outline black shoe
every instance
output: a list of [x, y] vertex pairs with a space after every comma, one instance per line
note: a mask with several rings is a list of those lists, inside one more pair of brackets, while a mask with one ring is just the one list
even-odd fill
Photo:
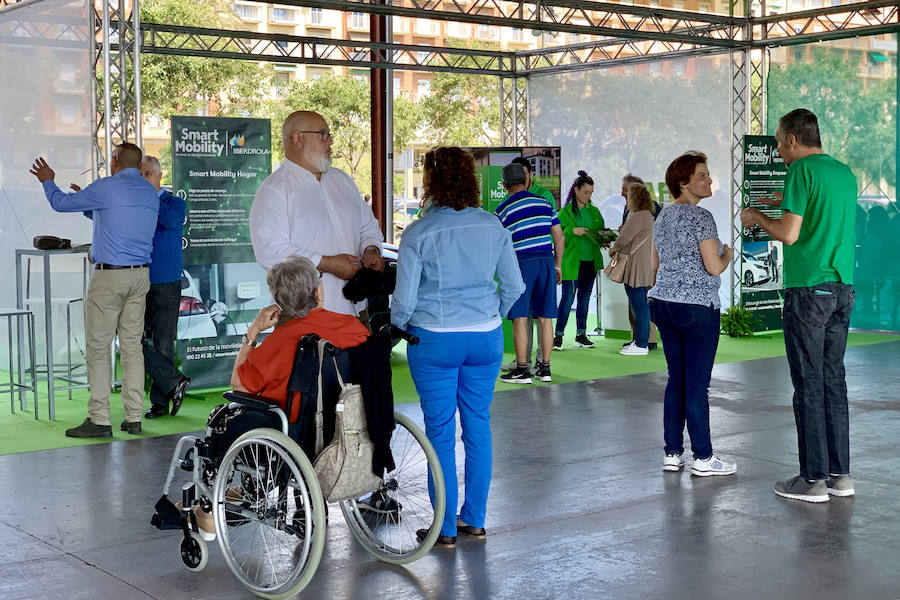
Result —
[[508, 383], [528, 384], [532, 384], [531, 373], [526, 365], [522, 367], [518, 367], [514, 370], [500, 376], [500, 381]]
[[82, 424], [73, 428], [67, 429], [65, 433], [66, 437], [80, 438], [103, 437], [112, 437], [112, 430], [110, 425], [97, 425], [92, 422], [90, 418], [86, 418]]
[[648, 345], [648, 349], [651, 350], [656, 350], [658, 347], [658, 343], [656, 342], [649, 342]]
[[181, 379], [176, 385], [170, 397], [171, 401], [171, 415], [175, 416], [179, 410], [183, 401], [186, 390], [191, 380], [191, 379], [183, 375]]
[[151, 404], [150, 410], [149, 408], [144, 415], [144, 418], [148, 419], [152, 419], [161, 417], [167, 415], [169, 412], [167, 407], [163, 405], [157, 404]]
[[537, 369], [535, 375], [540, 381], [545, 382], [551, 382], [552, 378], [549, 363], [541, 363]]
[[133, 435], [141, 434], [142, 430], [141, 422], [133, 422], [123, 421], [120, 426], [121, 430]]
[[378, 490], [365, 499], [357, 501], [357, 505], [360, 510], [381, 514], [388, 514], [394, 516], [398, 516], [403, 506], [393, 498], [388, 495], [384, 490]]
[[554, 337], [553, 344], [553, 349], [556, 350], [562, 350], [563, 346], [563, 336], [561, 335], [557, 335]]
[[467, 525], [464, 525], [458, 522], [457, 527], [458, 533], [462, 533], [478, 539], [484, 539], [486, 536], [486, 529], [479, 527], [475, 527]]
[[579, 347], [588, 348], [594, 348], [595, 344], [590, 340], [588, 338], [584, 333], [576, 335], [575, 340], [575, 345]]
[[[452, 548], [455, 546], [456, 536], [451, 536], [439, 535], [435, 541], [435, 545], [440, 545], [448, 548]], [[421, 543], [428, 537], [428, 529], [420, 529], [416, 531], [417, 538]]]

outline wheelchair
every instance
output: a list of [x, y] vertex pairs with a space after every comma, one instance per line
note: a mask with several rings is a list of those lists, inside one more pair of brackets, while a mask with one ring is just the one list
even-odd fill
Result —
[[[210, 556], [206, 538], [213, 534], [200, 529], [197, 512], [211, 513], [217, 542], [227, 565], [241, 583], [260, 598], [283, 599], [299, 593], [313, 579], [325, 545], [327, 507], [309, 456], [289, 434], [288, 412], [257, 397], [229, 391], [223, 395], [228, 402], [212, 412], [204, 437], [186, 436], [178, 440], [152, 524], [160, 529], [181, 529], [180, 556], [189, 571], [203, 571]], [[384, 473], [378, 488], [359, 498], [339, 501], [340, 509], [353, 537], [379, 561], [403, 565], [416, 560], [429, 551], [438, 537], [445, 510], [445, 493], [442, 473], [437, 456], [422, 430], [403, 414], [395, 411], [390, 446], [395, 468]], [[239, 413], [244, 422], [263, 424], [240, 434], [224, 448], [222, 442], [222, 425]], [[191, 478], [182, 485], [180, 508], [168, 496], [178, 471], [188, 471]], [[428, 483], [429, 469], [433, 479], [435, 507], [429, 496]], [[418, 540], [417, 530], [428, 530], [424, 539]]]

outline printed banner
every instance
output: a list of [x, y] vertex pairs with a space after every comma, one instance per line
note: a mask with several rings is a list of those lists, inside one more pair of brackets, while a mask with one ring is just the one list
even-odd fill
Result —
[[199, 387], [228, 386], [234, 359], [240, 348], [241, 338], [260, 309], [270, 304], [264, 270], [256, 264], [249, 233], [249, 212], [258, 186], [271, 172], [271, 129], [269, 120], [257, 119], [172, 116], [173, 192], [187, 201], [187, 213], [182, 244], [184, 265], [178, 327], [177, 355], [181, 362], [180, 369]]
[[472, 147], [464, 149], [473, 155], [482, 195], [482, 206], [492, 213], [508, 195], [502, 184], [502, 168], [508, 164], [515, 158], [520, 156], [528, 159], [532, 167], [532, 177], [535, 182], [552, 193], [555, 200], [554, 208], [558, 211], [561, 206], [560, 173], [560, 147]]
[[[783, 287], [782, 269], [783, 265], [782, 243], [774, 240], [757, 225], [742, 230], [741, 258], [739, 275], [741, 279], [741, 305], [755, 314], [754, 331], [760, 331], [782, 329]], [[772, 218], [780, 218], [782, 210], [778, 207], [783, 190], [787, 167], [777, 152], [777, 143], [772, 136], [749, 136], [744, 136], [744, 173], [742, 191], [742, 207], [747, 208], [756, 208]]]

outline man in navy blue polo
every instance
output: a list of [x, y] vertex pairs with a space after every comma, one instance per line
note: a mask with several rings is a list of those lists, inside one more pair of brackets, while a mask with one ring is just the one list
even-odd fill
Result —
[[170, 414], [169, 405], [171, 401], [171, 415], [176, 415], [182, 403], [190, 378], [184, 376], [175, 366], [174, 346], [176, 337], [181, 294], [182, 266], [182, 240], [186, 209], [186, 200], [172, 194], [161, 187], [161, 166], [157, 157], [146, 155], [142, 160], [141, 173], [155, 188], [159, 197], [159, 215], [154, 236], [149, 275], [150, 279], [150, 289], [147, 295], [144, 329], [143, 350], [145, 370], [153, 382], [150, 392], [151, 405], [143, 417], [151, 419]]
[[501, 376], [500, 380], [509, 383], [531, 384], [531, 373], [528, 368], [527, 347], [528, 343], [527, 316], [538, 318], [542, 355], [535, 374], [541, 381], [551, 382], [550, 363], [554, 332], [552, 321], [557, 315], [556, 285], [561, 280], [561, 262], [564, 249], [564, 238], [558, 217], [554, 208], [547, 200], [528, 191], [526, 187], [526, 172], [521, 164], [511, 163], [502, 169], [502, 183], [510, 195], [495, 211], [501, 222], [511, 233], [515, 251], [526, 289], [517, 302], [511, 307], [508, 316], [513, 322], [513, 335], [517, 365], [515, 369]]
[[98, 179], [85, 188], [68, 194], [60, 190], [54, 181], [55, 173], [43, 158], [36, 159], [30, 171], [41, 183], [52, 208], [59, 212], [82, 212], [93, 221], [91, 254], [95, 269], [90, 280], [85, 310], [85, 336], [87, 371], [91, 394], [88, 406], [88, 416], [82, 424], [66, 431], [68, 437], [112, 437], [109, 400], [111, 385], [110, 347], [118, 332], [122, 370], [122, 398], [125, 408], [121, 429], [132, 433], [140, 433], [144, 401], [144, 369], [141, 345], [146, 295], [149, 289], [149, 267], [153, 237], [159, 212], [159, 199], [152, 185], [140, 175], [142, 152], [135, 144], [123, 143], [113, 151], [110, 166], [111, 176]]

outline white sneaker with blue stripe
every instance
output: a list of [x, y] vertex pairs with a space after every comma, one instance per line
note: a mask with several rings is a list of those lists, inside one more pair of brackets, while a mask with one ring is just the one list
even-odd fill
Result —
[[697, 476], [706, 476], [729, 475], [736, 473], [736, 463], [731, 463], [724, 461], [714, 454], [707, 459], [703, 460], [695, 458], [692, 463], [691, 474]]

